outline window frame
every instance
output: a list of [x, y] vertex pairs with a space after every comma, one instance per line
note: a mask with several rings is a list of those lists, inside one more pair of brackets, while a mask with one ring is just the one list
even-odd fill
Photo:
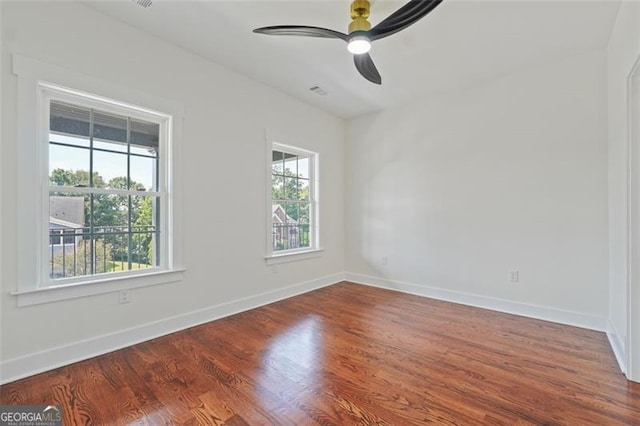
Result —
[[[89, 94], [43, 82], [38, 82], [38, 107], [41, 112], [41, 120], [38, 126], [38, 141], [42, 144], [40, 152], [40, 184], [42, 188], [42, 205], [40, 221], [42, 228], [37, 243], [42, 250], [36, 258], [41, 269], [37, 277], [38, 288], [43, 289], [72, 284], [86, 284], [98, 280], [113, 278], [120, 278], [170, 270], [171, 266], [170, 249], [172, 242], [170, 238], [171, 233], [170, 224], [167, 220], [170, 208], [169, 201], [168, 162], [171, 143], [171, 130], [173, 118], [171, 115], [150, 110], [146, 108]], [[158, 232], [160, 251], [160, 263], [143, 270], [131, 270], [115, 272], [90, 274], [80, 276], [54, 279], [49, 276], [49, 246], [43, 243], [49, 240], [49, 229], [43, 225], [49, 221], [50, 212], [48, 208], [50, 193], [60, 188], [57, 192], [76, 193], [80, 195], [101, 194], [140, 195], [157, 197], [160, 201]], [[153, 123], [159, 125], [159, 166], [156, 190], [139, 193], [133, 190], [104, 189], [92, 187], [59, 187], [50, 184], [49, 164], [50, 136], [50, 106], [53, 100], [83, 108], [98, 110], [103, 113], [114, 114]]]
[[[14, 290], [10, 294], [15, 297], [18, 307], [54, 302], [162, 284], [180, 282], [184, 276], [182, 228], [182, 195], [180, 189], [182, 184], [181, 151], [182, 123], [185, 108], [179, 103], [142, 92], [134, 88], [120, 85], [14, 53], [11, 58], [13, 75], [17, 76], [17, 197], [17, 273]], [[44, 211], [48, 212], [48, 200], [44, 201], [43, 181], [48, 186], [48, 157], [43, 156], [45, 150], [48, 155], [48, 134], [43, 135], [44, 119], [48, 130], [48, 114], [43, 111], [38, 86], [43, 83], [59, 89], [123, 105], [144, 106], [140, 109], [173, 116], [172, 125], [168, 130], [171, 141], [164, 156], [167, 162], [167, 211], [164, 216], [171, 246], [166, 245], [166, 269], [156, 269], [152, 271], [138, 270], [131, 274], [101, 274], [91, 276], [86, 280], [45, 287], [41, 286], [43, 257], [42, 244], [49, 240], [41, 241], [48, 227], [48, 214], [44, 220]], [[33, 253], [32, 257], [22, 253]]]
[[[319, 194], [319, 153], [286, 143], [282, 143], [279, 139], [268, 138], [266, 161], [266, 192], [267, 196], [266, 227], [266, 259], [268, 264], [279, 263], [305, 259], [318, 256], [323, 251], [320, 245]], [[310, 242], [309, 247], [283, 250], [273, 250], [273, 200], [272, 196], [273, 176], [272, 171], [274, 150], [298, 156], [309, 157], [309, 236]]]

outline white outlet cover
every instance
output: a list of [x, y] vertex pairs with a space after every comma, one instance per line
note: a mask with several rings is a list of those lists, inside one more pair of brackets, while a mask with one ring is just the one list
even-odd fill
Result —
[[118, 292], [118, 302], [119, 304], [123, 304], [130, 303], [131, 299], [130, 298], [130, 290], [123, 290]]

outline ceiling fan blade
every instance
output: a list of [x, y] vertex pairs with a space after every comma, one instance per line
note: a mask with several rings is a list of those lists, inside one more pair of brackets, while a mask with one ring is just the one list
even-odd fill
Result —
[[386, 18], [377, 24], [375, 27], [382, 28], [387, 27], [407, 18], [413, 16], [415, 10], [419, 8], [423, 3], [428, 3], [430, 0], [412, 0], [405, 4]]
[[382, 84], [382, 80], [380, 75], [376, 67], [369, 54], [365, 53], [366, 54], [358, 54], [354, 55], [354, 62], [357, 69], [363, 77], [373, 83], [380, 85]]
[[256, 33], [271, 35], [298, 36], [328, 38], [336, 38], [344, 41], [348, 41], [348, 35], [340, 32], [320, 27], [287, 25], [280, 26], [274, 26], [258, 28], [252, 31]]
[[394, 34], [408, 27], [424, 17], [439, 5], [444, 0], [411, 0], [391, 15], [370, 30], [370, 36], [371, 40], [377, 40]]

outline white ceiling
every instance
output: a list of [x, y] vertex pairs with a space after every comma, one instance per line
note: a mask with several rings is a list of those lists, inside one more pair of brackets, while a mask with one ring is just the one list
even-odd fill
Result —
[[[383, 78], [382, 87], [371, 84], [358, 74], [344, 42], [337, 40], [294, 37], [278, 37], [254, 34], [252, 28], [273, 25], [307, 25], [324, 27], [345, 32], [349, 20], [349, 0], [245, 1], [205, 1], [155, 0], [147, 10], [130, 1], [102, 1], [89, 3], [94, 9], [139, 28], [341, 117], [352, 117], [423, 96], [479, 83], [513, 72], [597, 48], [606, 46], [617, 14], [620, 0], [572, 0], [568, 1], [514, 0], [491, 1], [477, 0], [446, 0], [428, 16], [402, 32], [373, 43], [371, 54]], [[374, 25], [405, 3], [386, 0], [373, 0], [371, 21]], [[315, 94], [308, 89], [316, 84], [329, 92], [325, 97]]]

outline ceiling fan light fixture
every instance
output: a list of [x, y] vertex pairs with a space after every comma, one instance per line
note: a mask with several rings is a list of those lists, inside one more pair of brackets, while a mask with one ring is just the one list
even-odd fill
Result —
[[363, 54], [369, 52], [371, 47], [371, 43], [368, 37], [364, 36], [355, 36], [350, 39], [347, 48], [350, 53], [358, 55], [359, 54]]

